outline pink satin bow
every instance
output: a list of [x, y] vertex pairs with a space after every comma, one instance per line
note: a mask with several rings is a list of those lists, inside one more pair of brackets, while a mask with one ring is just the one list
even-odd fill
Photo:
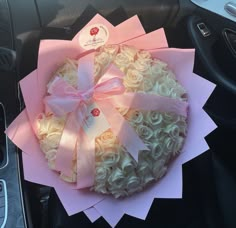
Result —
[[138, 152], [141, 150], [149, 150], [130, 125], [116, 109], [116, 107], [126, 107], [143, 110], [156, 110], [175, 113], [186, 116], [187, 112], [187, 103], [170, 98], [139, 93], [125, 93], [125, 88], [122, 81], [123, 74], [118, 71], [111, 67], [102, 78], [108, 78], [94, 85], [93, 76], [93, 63], [94, 59], [93, 54], [89, 54], [79, 60], [78, 77], [78, 90], [71, 86], [63, 79], [56, 77], [48, 87], [48, 92], [51, 96], [46, 96], [44, 101], [47, 107], [57, 116], [61, 116], [68, 114], [66, 123], [62, 135], [60, 143], [58, 148], [56, 162], [56, 169], [66, 175], [70, 177], [72, 168], [72, 161], [75, 153], [77, 153], [77, 188], [83, 188], [92, 186], [94, 182], [95, 154], [95, 144], [94, 139], [89, 138], [85, 133], [82, 128], [87, 111], [87, 106], [92, 103], [95, 102], [102, 111], [110, 125], [112, 131], [117, 137], [119, 141], [136, 160], [138, 160]]

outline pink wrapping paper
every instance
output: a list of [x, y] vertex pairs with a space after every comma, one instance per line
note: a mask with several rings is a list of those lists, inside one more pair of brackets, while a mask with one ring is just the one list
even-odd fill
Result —
[[107, 43], [125, 43], [129, 45], [133, 45], [138, 48], [151, 51], [153, 56], [168, 63], [169, 68], [174, 71], [179, 82], [184, 86], [188, 93], [190, 106], [189, 117], [188, 135], [182, 152], [171, 165], [165, 177], [157, 183], [146, 189], [142, 192], [127, 198], [117, 200], [112, 197], [94, 193], [86, 189], [80, 190], [75, 190], [73, 185], [60, 180], [57, 173], [49, 169], [46, 161], [34, 134], [35, 127], [35, 120], [39, 113], [43, 111], [43, 105], [42, 100], [46, 93], [46, 86], [50, 78], [52, 73], [66, 57], [74, 58], [87, 53], [78, 43], [80, 32], [74, 37], [72, 41], [54, 40], [47, 40], [41, 41], [39, 49], [38, 68], [26, 77], [20, 83], [26, 106], [26, 110], [21, 113], [9, 127], [6, 132], [8, 136], [23, 152], [23, 160], [24, 176], [26, 180], [37, 183], [54, 187], [60, 199], [68, 214], [71, 215], [83, 211], [93, 223], [102, 215], [113, 228], [122, 217], [124, 213], [141, 219], [145, 219], [152, 203], [154, 198], [182, 198], [182, 164], [207, 150], [208, 146], [204, 139], [204, 137], [217, 127], [203, 110], [202, 107], [214, 89], [215, 85], [193, 73], [194, 54], [194, 50], [170, 49], [169, 50], [163, 28], [146, 35], [137, 16], [135, 16], [115, 27], [99, 15], [97, 15], [84, 27], [100, 23], [105, 25], [109, 31], [110, 36]]

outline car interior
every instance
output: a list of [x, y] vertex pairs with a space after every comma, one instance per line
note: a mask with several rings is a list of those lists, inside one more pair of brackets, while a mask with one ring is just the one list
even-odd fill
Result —
[[136, 226], [140, 227], [215, 228], [236, 228], [236, 189], [235, 148], [234, 140], [236, 139], [236, 38], [236, 1], [214, 0], [113, 0], [108, 1], [104, 0], [0, 0], [0, 144], [0, 226], [8, 228], [28, 228], [99, 227], [110, 227], [102, 217], [92, 224], [83, 212], [72, 216], [68, 216], [53, 188], [25, 181], [22, 165], [21, 152], [6, 136], [4, 131], [25, 106], [19, 87], [18, 82], [37, 67], [37, 56], [40, 39], [58, 39], [71, 40], [77, 32], [81, 29], [98, 13], [115, 25], [137, 14], [147, 33], [162, 27], [165, 31], [169, 46], [175, 48], [192, 48], [196, 49], [194, 68], [195, 73], [218, 85], [203, 108], [219, 127], [205, 138], [211, 149], [183, 165], [183, 199], [155, 199], [145, 221], [126, 215], [125, 214], [116, 227]]

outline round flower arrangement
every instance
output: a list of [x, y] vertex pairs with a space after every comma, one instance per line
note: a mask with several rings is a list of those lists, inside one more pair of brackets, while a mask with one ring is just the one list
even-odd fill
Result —
[[[119, 142], [117, 138], [109, 128], [95, 139], [95, 157], [96, 161], [95, 174], [95, 180], [91, 190], [105, 194], [111, 194], [117, 198], [127, 196], [137, 192], [142, 191], [144, 187], [153, 182], [157, 181], [165, 175], [169, 164], [180, 152], [183, 146], [187, 131], [187, 117], [182, 116], [174, 113], [168, 113], [157, 111], [149, 111], [137, 110], [126, 108], [116, 108], [120, 113], [129, 123], [133, 127], [140, 138], [145, 144], [149, 150], [139, 151], [138, 160], [137, 162]], [[95, 82], [99, 80], [112, 62], [124, 73], [123, 83], [127, 92], [132, 92], [152, 94], [168, 97], [183, 101], [187, 101], [186, 91], [176, 80], [174, 73], [169, 69], [167, 63], [161, 61], [153, 58], [149, 52], [125, 45], [106, 45], [99, 48], [95, 53], [94, 78]], [[42, 113], [38, 119], [37, 136], [48, 163], [49, 168], [56, 171], [55, 162], [57, 151], [65, 124], [66, 116], [61, 117], [57, 117], [50, 113]], [[63, 79], [69, 84], [75, 88], [77, 87], [77, 70], [79, 62], [68, 58], [63, 65], [59, 67], [55, 74]], [[60, 177], [67, 182], [76, 182], [77, 178], [76, 153], [74, 154], [72, 175], [68, 176], [60, 173]], [[100, 110], [92, 110], [92, 115], [99, 116]]]

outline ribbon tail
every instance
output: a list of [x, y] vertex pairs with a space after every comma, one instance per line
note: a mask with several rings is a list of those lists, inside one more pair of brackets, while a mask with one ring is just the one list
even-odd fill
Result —
[[148, 148], [147, 147], [139, 137], [135, 131], [123, 117], [110, 103], [106, 102], [101, 102], [97, 101], [97, 103], [100, 108], [106, 117], [109, 123], [114, 134], [117, 135], [119, 142], [123, 145], [136, 161], [138, 161], [138, 157], [139, 151], [144, 150], [148, 150]]
[[67, 176], [71, 176], [72, 174], [72, 159], [73, 161], [75, 151], [78, 134], [80, 127], [74, 113], [70, 113], [68, 116], [63, 132], [61, 138], [57, 153], [56, 162], [55, 160], [56, 170], [57, 170], [61, 172], [65, 175]]
[[152, 111], [168, 112], [173, 113], [187, 117], [188, 104], [187, 102], [171, 98], [152, 94], [134, 93], [128, 93], [124, 94], [111, 97], [107, 99], [104, 99], [104, 103], [109, 102], [113, 104], [113, 106], [118, 107], [123, 107], [135, 109], [140, 110]]
[[77, 156], [77, 184], [76, 189], [80, 189], [93, 186], [94, 185], [95, 167], [95, 140], [94, 138], [90, 139], [83, 130], [84, 129], [81, 129], [78, 143], [79, 143], [78, 147]]

